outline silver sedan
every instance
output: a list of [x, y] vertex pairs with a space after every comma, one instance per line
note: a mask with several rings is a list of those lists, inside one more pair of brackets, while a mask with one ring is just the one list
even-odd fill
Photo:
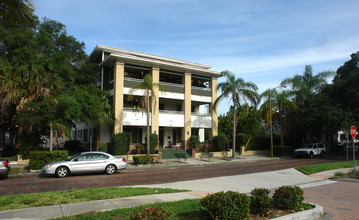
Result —
[[104, 172], [108, 174], [114, 174], [117, 170], [126, 169], [127, 165], [125, 158], [117, 157], [107, 153], [101, 152], [97, 152], [91, 151], [93, 152], [83, 152], [75, 155], [68, 159], [68, 160], [49, 163], [45, 165], [42, 169], [42, 173], [48, 175], [54, 175], [57, 177], [65, 177], [71, 174], [89, 173], [93, 173], [98, 172], [96, 173]]

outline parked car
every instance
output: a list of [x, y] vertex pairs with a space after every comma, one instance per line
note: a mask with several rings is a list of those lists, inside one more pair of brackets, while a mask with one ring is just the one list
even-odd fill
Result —
[[49, 175], [54, 175], [61, 178], [65, 177], [71, 174], [92, 173], [99, 173], [104, 172], [108, 174], [114, 174], [117, 170], [126, 169], [127, 165], [125, 158], [117, 157], [107, 153], [101, 152], [94, 151], [90, 152], [85, 152], [79, 153], [69, 158], [68, 160], [49, 163], [45, 165], [42, 169], [42, 174]]
[[[351, 152], [353, 151], [353, 144], [351, 143], [349, 143], [347, 147], [346, 145], [344, 149], [345, 153], [347, 149], [350, 153]], [[359, 151], [359, 143], [354, 143], [354, 151], [357, 152]]]
[[7, 178], [10, 170], [10, 167], [8, 165], [8, 160], [6, 160], [0, 159], [0, 177], [5, 178]]
[[326, 152], [326, 148], [324, 144], [320, 143], [309, 143], [303, 145], [297, 149], [295, 151], [295, 155], [298, 156], [309, 156], [310, 158], [314, 158], [312, 157], [319, 155], [323, 158]]

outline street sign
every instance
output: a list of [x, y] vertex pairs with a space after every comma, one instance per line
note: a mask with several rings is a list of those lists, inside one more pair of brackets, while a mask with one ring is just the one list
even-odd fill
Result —
[[352, 125], [350, 132], [351, 130], [351, 135], [354, 139], [356, 135], [356, 128], [353, 126]]

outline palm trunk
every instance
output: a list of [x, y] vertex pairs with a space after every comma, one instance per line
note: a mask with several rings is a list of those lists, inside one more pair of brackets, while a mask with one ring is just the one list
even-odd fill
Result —
[[50, 136], [49, 145], [50, 151], [52, 151], [53, 139], [53, 130], [52, 123], [50, 123]]
[[282, 148], [284, 145], [284, 136], [283, 132], [284, 134], [283, 123], [283, 114], [281, 110], [281, 107], [279, 112], [280, 114], [280, 126], [281, 144]]
[[236, 106], [235, 102], [236, 104], [236, 99], [235, 94], [233, 100], [234, 106], [234, 111], [233, 111], [234, 113], [233, 118], [234, 116], [233, 121], [233, 145], [232, 150], [233, 148], [232, 157], [233, 159], [235, 156], [236, 142], [235, 144], [236, 140]]
[[147, 138], [146, 136], [147, 140], [147, 145], [146, 143], [147, 151], [147, 155], [149, 158], [150, 150], [150, 125], [149, 114], [150, 116], [149, 111], [150, 110], [149, 103], [149, 93], [147, 93]]

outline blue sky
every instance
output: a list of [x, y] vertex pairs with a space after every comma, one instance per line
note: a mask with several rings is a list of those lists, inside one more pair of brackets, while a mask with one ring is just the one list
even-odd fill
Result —
[[[86, 44], [86, 51], [89, 55], [96, 45], [103, 45], [175, 58], [210, 65], [213, 70], [219, 71], [228, 70], [234, 72], [239, 77], [257, 84], [260, 92], [278, 86], [283, 79], [303, 72], [305, 65], [309, 64], [313, 66], [314, 73], [329, 70], [334, 71], [350, 58], [350, 54], [359, 50], [359, 0], [304, 0], [300, 1], [276, 0], [226, 0], [222, 1], [204, 0], [102, 0], [63, 0], [59, 1], [41, 0], [35, 0], [36, 13], [40, 18], [45, 17], [59, 21], [66, 25], [68, 33]], [[225, 113], [230, 105], [229, 101], [224, 101], [219, 107], [219, 114]]]

